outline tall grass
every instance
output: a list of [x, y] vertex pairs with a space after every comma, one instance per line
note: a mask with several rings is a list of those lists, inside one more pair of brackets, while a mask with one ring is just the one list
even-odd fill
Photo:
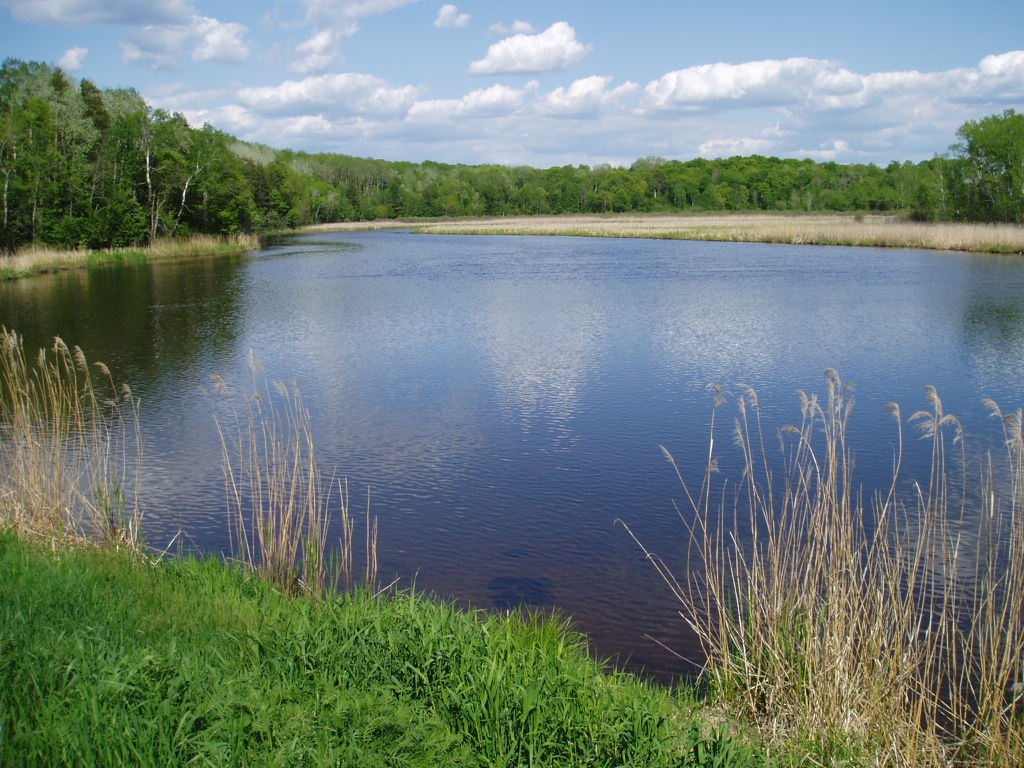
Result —
[[195, 235], [183, 238], [163, 238], [144, 246], [102, 249], [77, 248], [70, 250], [61, 250], [42, 245], [29, 245], [11, 254], [0, 254], [0, 280], [13, 279], [52, 272], [118, 263], [242, 253], [260, 247], [257, 236], [250, 234], [237, 234], [232, 236]]
[[418, 230], [429, 233], [468, 234], [560, 235], [756, 242], [935, 249], [998, 253], [1024, 253], [1024, 227], [1010, 224], [997, 225], [977, 223], [913, 222], [893, 216], [872, 215], [735, 213], [730, 214], [616, 215], [509, 217], [418, 223]]
[[[326, 590], [341, 587], [350, 589], [360, 580], [369, 585], [377, 581], [377, 523], [368, 506], [364, 517], [362, 554], [356, 554], [356, 520], [350, 510], [350, 495], [346, 481], [322, 477], [310, 417], [297, 384], [258, 382], [259, 365], [250, 353], [250, 365], [254, 374], [252, 389], [239, 401], [230, 402], [217, 419], [222, 451], [230, 520], [238, 556], [263, 576], [288, 591], [321, 594]], [[337, 508], [340, 547], [332, 552], [329, 540], [333, 506]], [[215, 377], [217, 391], [226, 397], [229, 385], [222, 377]]]
[[899, 407], [892, 405], [898, 441], [890, 486], [867, 493], [855, 484], [852, 451], [846, 432], [854, 403], [851, 390], [830, 370], [825, 401], [801, 393], [801, 423], [780, 433], [778, 456], [767, 449], [756, 392], [748, 390], [741, 396], [733, 434], [743, 460], [742, 477], [734, 484], [718, 480], [714, 427], [701, 483], [691, 488], [676, 465], [688, 502], [680, 512], [691, 533], [686, 573], [675, 575], [655, 553], [645, 550], [680, 602], [683, 616], [699, 637], [707, 659], [705, 674], [731, 710], [757, 726], [774, 745], [811, 744], [824, 762], [853, 755], [861, 763], [893, 766], [1024, 765], [1024, 518], [1024, 452], [1020, 412], [1004, 414], [988, 403], [1003, 425], [1006, 455], [989, 457], [984, 466], [969, 468], [959, 420], [946, 412], [935, 389], [927, 389], [930, 407], [908, 419], [931, 443], [931, 471], [925, 481], [909, 483], [902, 477], [904, 425]]
[[49, 350], [41, 349], [33, 362], [26, 356], [20, 336], [0, 327], [0, 464], [0, 522], [25, 536], [63, 542], [95, 538], [109, 545], [126, 545], [134, 549], [139, 545], [142, 513], [139, 496], [141, 482], [142, 450], [136, 401], [127, 385], [116, 386], [103, 363], [90, 367], [80, 347], [70, 348], [58, 337]]

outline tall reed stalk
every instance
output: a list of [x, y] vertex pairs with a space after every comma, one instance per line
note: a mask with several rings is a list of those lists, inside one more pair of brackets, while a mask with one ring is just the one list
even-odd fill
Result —
[[959, 420], [945, 412], [936, 390], [927, 388], [930, 409], [910, 416], [931, 444], [931, 470], [924, 484], [902, 478], [904, 423], [898, 406], [891, 405], [898, 437], [890, 486], [867, 494], [854, 483], [853, 458], [847, 430], [854, 401], [851, 389], [829, 370], [826, 401], [802, 393], [802, 422], [780, 432], [778, 457], [767, 450], [756, 392], [747, 389], [740, 399], [734, 435], [743, 460], [742, 478], [733, 485], [718, 481], [714, 418], [707, 460], [699, 488], [691, 488], [668, 452], [689, 504], [679, 511], [690, 533], [686, 572], [677, 577], [655, 553], [644, 550], [675, 594], [706, 655], [705, 675], [733, 713], [758, 726], [769, 744], [810, 744], [825, 763], [843, 756], [859, 763], [889, 766], [1024, 765], [1024, 508], [1024, 449], [1020, 411], [1008, 415], [987, 403], [1004, 427], [1006, 454], [989, 457], [983, 468], [969, 468]]
[[[347, 482], [324, 479], [319, 466], [310, 416], [298, 385], [255, 383], [241, 407], [230, 406], [226, 415], [217, 418], [236, 555], [256, 571], [289, 592], [319, 593], [341, 587], [350, 589], [360, 580], [369, 585], [377, 581], [377, 525], [368, 505], [363, 522], [364, 550], [358, 558], [355, 553], [356, 520], [351, 511]], [[328, 538], [335, 506], [339, 528], [339, 547], [332, 551]], [[229, 391], [223, 378], [214, 377], [220, 393]], [[255, 375], [259, 366], [250, 354], [250, 365]], [[361, 574], [357, 563], [362, 560]]]
[[116, 386], [104, 364], [95, 364], [96, 376], [79, 347], [70, 348], [58, 337], [49, 350], [41, 349], [33, 362], [26, 356], [22, 339], [14, 332], [0, 327], [0, 522], [29, 537], [42, 537], [61, 542], [90, 539], [109, 545], [139, 548], [142, 513], [139, 501], [142, 459], [137, 403], [127, 385]]

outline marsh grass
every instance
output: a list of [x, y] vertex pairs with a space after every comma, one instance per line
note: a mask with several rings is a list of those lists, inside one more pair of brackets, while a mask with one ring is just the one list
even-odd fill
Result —
[[[856, 763], [892, 766], [1024, 765], [1024, 721], [1021, 716], [1024, 673], [1024, 483], [1021, 413], [1004, 414], [992, 403], [987, 403], [1003, 425], [1006, 453], [975, 469], [974, 492], [962, 485], [971, 479], [960, 421], [946, 412], [936, 390], [928, 388], [929, 408], [908, 419], [931, 444], [931, 475], [902, 497], [903, 420], [898, 406], [892, 405], [898, 439], [891, 486], [868, 493], [856, 486], [847, 428], [854, 403], [851, 390], [830, 370], [826, 401], [801, 393], [801, 424], [781, 430], [778, 456], [767, 450], [756, 391], [746, 390], [740, 398], [733, 436], [743, 460], [743, 475], [734, 485], [717, 477], [718, 450], [714, 428], [700, 485], [691, 487], [673, 460], [688, 501], [680, 513], [690, 533], [686, 573], [676, 575], [655, 553], [644, 550], [679, 600], [684, 618], [699, 637], [706, 655], [705, 678], [731, 711], [756, 726], [779, 753], [807, 743], [823, 763], [850, 758]], [[716, 414], [723, 401], [716, 391]]]
[[0, 254], [0, 280], [13, 279], [52, 272], [122, 263], [216, 255], [235, 254], [258, 248], [260, 243], [255, 235], [238, 234], [229, 236], [194, 235], [187, 238], [167, 238], [155, 241], [147, 246], [95, 250], [89, 249], [60, 250], [38, 245], [33, 245], [23, 248], [12, 254]]
[[738, 213], [729, 214], [566, 216], [492, 218], [417, 224], [418, 232], [443, 234], [561, 235], [703, 240], [935, 249], [998, 253], [1024, 253], [1024, 227], [1013, 225], [908, 221], [894, 216], [870, 215], [815, 214], [799, 215]]
[[[351, 512], [347, 481], [322, 476], [310, 416], [297, 383], [270, 382], [260, 378], [261, 366], [250, 353], [253, 382], [251, 389], [232, 401], [226, 380], [215, 376], [216, 391], [223, 398], [217, 419], [235, 553], [256, 572], [288, 591], [321, 594], [330, 589], [351, 589], [359, 582], [369, 585], [377, 581], [377, 523], [368, 506], [362, 520], [362, 552], [356, 552], [357, 519]], [[338, 547], [331, 547], [330, 533], [333, 520], [339, 529]]]
[[50, 349], [41, 349], [33, 362], [26, 356], [21, 338], [14, 332], [0, 327], [0, 463], [0, 521], [28, 538], [44, 538], [61, 544], [92, 539], [108, 545], [139, 548], [142, 511], [139, 501], [142, 461], [137, 402], [127, 385], [116, 385], [104, 364], [90, 366], [80, 347], [70, 348], [58, 337]]

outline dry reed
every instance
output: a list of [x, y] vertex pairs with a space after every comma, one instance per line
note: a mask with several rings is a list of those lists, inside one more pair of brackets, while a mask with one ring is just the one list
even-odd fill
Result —
[[93, 265], [123, 261], [134, 258], [143, 260], [158, 259], [186, 258], [223, 253], [238, 253], [259, 248], [259, 240], [254, 234], [238, 234], [230, 236], [196, 235], [185, 238], [166, 238], [155, 241], [149, 245], [95, 250], [81, 248], [69, 250], [61, 250], [42, 245], [29, 245], [12, 254], [0, 254], [0, 279], [19, 277], [86, 267]]
[[897, 247], [1001, 253], [1024, 253], [1024, 227], [1010, 224], [997, 225], [976, 223], [912, 222], [893, 216], [849, 214], [747, 214], [638, 215], [502, 217], [416, 224], [420, 232], [440, 234], [568, 235], [757, 242], [885, 247]]
[[913, 483], [912, 499], [902, 499], [903, 422], [898, 406], [890, 407], [900, 427], [891, 485], [869, 496], [855, 486], [847, 426], [853, 405], [852, 391], [830, 370], [827, 402], [802, 394], [802, 423], [780, 432], [780, 461], [774, 465], [766, 450], [756, 392], [748, 389], [740, 399], [734, 435], [744, 463], [742, 479], [733, 487], [716, 481], [717, 460], [714, 430], [700, 487], [692, 492], [673, 460], [689, 504], [679, 511], [691, 534], [687, 570], [679, 579], [652, 551], [644, 550], [679, 600], [684, 618], [700, 638], [707, 660], [705, 675], [734, 713], [759, 727], [766, 740], [777, 747], [811, 742], [827, 762], [845, 756], [867, 764], [893, 766], [1024, 765], [1024, 519], [1024, 447], [1020, 411], [1003, 415], [993, 403], [987, 404], [1003, 423], [1006, 455], [989, 458], [973, 495], [961, 486], [968, 474], [960, 424], [929, 387], [930, 408], [911, 417], [931, 442], [931, 472], [925, 484]]
[[[319, 465], [310, 416], [297, 385], [257, 383], [258, 364], [250, 353], [250, 363], [255, 382], [242, 407], [231, 404], [217, 420], [235, 549], [242, 561], [289, 592], [322, 593], [342, 586], [350, 590], [358, 581], [373, 585], [377, 575], [377, 525], [368, 505], [363, 523], [365, 551], [355, 556], [356, 521], [351, 512], [347, 482], [324, 480]], [[340, 548], [332, 554], [328, 541], [333, 505], [337, 505]], [[228, 386], [222, 377], [214, 377], [219, 393], [227, 394]], [[356, 561], [362, 560], [361, 574]]]
[[58, 337], [50, 350], [40, 350], [34, 364], [26, 357], [21, 336], [0, 327], [0, 462], [0, 521], [28, 538], [45, 538], [62, 544], [94, 539], [111, 546], [139, 547], [142, 514], [139, 499], [142, 459], [137, 403], [127, 385], [116, 386], [104, 364], [94, 366], [99, 375], [95, 377], [80, 347], [70, 348]]

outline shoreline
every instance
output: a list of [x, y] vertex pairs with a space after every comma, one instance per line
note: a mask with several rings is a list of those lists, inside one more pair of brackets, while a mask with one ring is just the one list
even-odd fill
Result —
[[[681, 214], [605, 214], [424, 219], [392, 219], [325, 223], [274, 234], [281, 235], [326, 232], [365, 231], [408, 228], [419, 234], [559, 236], [658, 239], [937, 250], [987, 254], [1024, 255], [1024, 226], [1009, 224], [907, 221], [896, 216], [871, 214], [713, 213]], [[12, 254], [0, 254], [0, 282], [56, 272], [117, 264], [218, 255], [236, 255], [260, 248], [260, 236], [239, 234], [231, 236], [198, 235], [185, 238], [161, 240], [147, 246], [103, 249], [60, 250], [35, 245]]]
[[630, 214], [500, 217], [430, 220], [417, 219], [330, 223], [301, 228], [298, 232], [353, 231], [408, 227], [425, 234], [524, 235], [605, 237], [775, 243], [797, 245], [903, 248], [1017, 255], [1024, 254], [1024, 227], [1010, 224], [943, 222], [913, 222], [889, 215], [865, 214], [841, 214], [701, 213], [697, 214]]
[[149, 245], [104, 249], [59, 250], [44, 246], [34, 246], [23, 249], [13, 254], [0, 254], [0, 282], [50, 273], [125, 263], [143, 263], [151, 261], [218, 255], [235, 255], [259, 248], [260, 243], [257, 235], [241, 235], [225, 236], [197, 235], [186, 238], [171, 238], [159, 240]]

